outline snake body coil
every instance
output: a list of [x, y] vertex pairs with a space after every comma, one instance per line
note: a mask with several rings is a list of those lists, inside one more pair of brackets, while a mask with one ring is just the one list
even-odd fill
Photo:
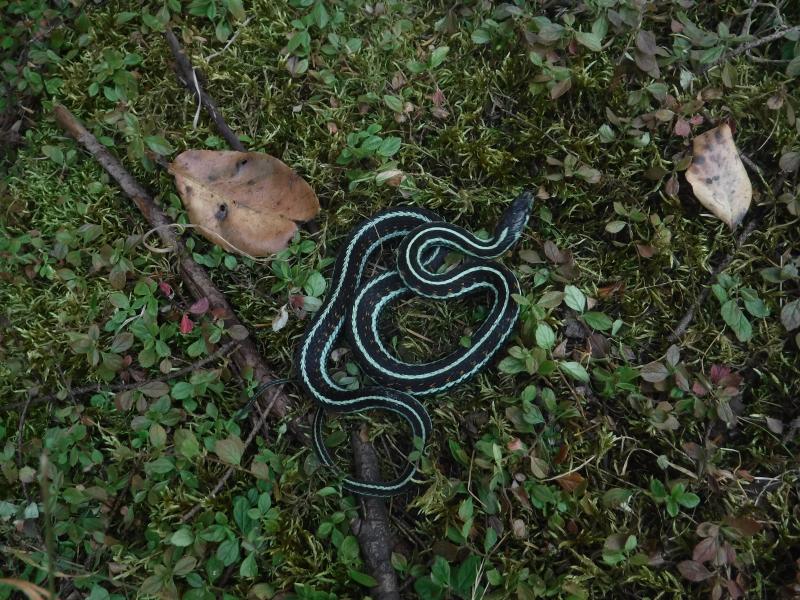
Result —
[[[518, 308], [511, 295], [519, 292], [519, 285], [513, 273], [499, 263], [489, 260], [504, 253], [516, 243], [526, 224], [532, 203], [532, 196], [526, 192], [519, 196], [505, 212], [491, 239], [483, 241], [461, 228], [442, 221], [435, 213], [419, 208], [405, 207], [386, 210], [363, 222], [351, 233], [337, 258], [329, 293], [310, 325], [298, 350], [296, 363], [301, 384], [318, 405], [313, 428], [315, 450], [326, 465], [334, 466], [334, 462], [323, 442], [322, 430], [326, 411], [348, 414], [368, 410], [383, 410], [399, 415], [409, 424], [412, 434], [425, 442], [433, 428], [428, 412], [415, 396], [439, 393], [467, 380], [481, 370], [496, 353], [512, 331], [518, 315]], [[488, 290], [493, 301], [489, 314], [472, 336], [470, 348], [460, 348], [442, 358], [426, 363], [406, 363], [394, 356], [381, 340], [378, 329], [380, 314], [391, 304], [413, 295], [436, 299], [458, 298], [480, 290]], [[335, 342], [342, 332], [346, 334], [362, 369], [378, 384], [352, 391], [337, 385], [327, 372], [326, 365]], [[401, 492], [411, 483], [417, 467], [409, 461], [401, 475], [389, 482], [370, 482], [348, 477], [343, 480], [343, 487], [349, 491], [368, 496], [391, 496]], [[367, 263], [386, 245], [398, 246], [396, 268], [364, 282], [363, 277]], [[470, 257], [457, 267], [443, 273], [437, 272], [449, 248]]]

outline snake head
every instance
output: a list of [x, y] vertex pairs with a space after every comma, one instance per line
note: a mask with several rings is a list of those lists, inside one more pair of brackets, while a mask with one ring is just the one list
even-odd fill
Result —
[[523, 230], [527, 222], [533, 203], [533, 195], [531, 191], [525, 190], [520, 194], [504, 212], [497, 227], [497, 233], [500, 234], [506, 227], [515, 239]]

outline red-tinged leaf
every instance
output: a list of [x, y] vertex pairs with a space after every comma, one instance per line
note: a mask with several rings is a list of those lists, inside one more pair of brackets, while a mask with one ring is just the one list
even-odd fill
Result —
[[117, 410], [124, 412], [128, 411], [132, 407], [133, 403], [133, 395], [131, 391], [123, 391], [115, 396], [114, 400]]
[[211, 315], [214, 320], [223, 319], [228, 317], [228, 311], [223, 307], [216, 307], [211, 310]]
[[304, 306], [304, 296], [295, 294], [289, 296], [289, 303], [292, 309], [297, 310], [302, 310]]
[[507, 445], [508, 450], [512, 452], [522, 450], [524, 449], [524, 445], [519, 438], [514, 437], [510, 440]]
[[654, 255], [656, 250], [653, 246], [644, 244], [636, 244], [637, 253], [638, 253], [640, 257], [645, 258], [650, 258]]
[[615, 282], [615, 283], [602, 287], [598, 288], [597, 294], [599, 299], [605, 299], [610, 297], [616, 294], [622, 295], [626, 288], [626, 284], [623, 282]]
[[704, 117], [701, 115], [695, 115], [691, 117], [690, 121], [689, 121], [691, 125], [696, 126], [702, 125], [704, 121]]
[[544, 251], [547, 258], [556, 264], [563, 264], [568, 262], [569, 258], [568, 254], [561, 251], [555, 243], [547, 239], [544, 244]]
[[567, 445], [562, 445], [553, 460], [554, 464], [561, 464], [565, 462], [568, 457], [568, 449]]
[[441, 89], [437, 85], [437, 87], [434, 93], [431, 97], [432, 102], [435, 107], [442, 107], [445, 101], [445, 96]]
[[695, 381], [692, 386], [691, 390], [696, 396], [701, 397], [705, 396], [708, 392], [708, 390], [700, 381]]
[[674, 173], [667, 181], [665, 185], [665, 191], [668, 195], [673, 197], [677, 196], [680, 189], [680, 186], [678, 178]]
[[181, 319], [180, 324], [180, 332], [185, 335], [189, 333], [194, 329], [194, 324], [188, 314], [184, 313]]
[[744, 536], [751, 537], [757, 535], [762, 529], [762, 524], [748, 517], [726, 517], [724, 520], [725, 524], [731, 527]]
[[158, 285], [159, 290], [168, 298], [171, 299], [174, 295], [174, 291], [170, 285], [170, 284], [164, 281], [160, 281]]
[[719, 526], [716, 524], [708, 522], [702, 522], [697, 526], [696, 533], [701, 537], [717, 537], [719, 534]]
[[713, 573], [700, 563], [692, 560], [686, 560], [677, 564], [678, 569], [684, 578], [690, 581], [695, 582], [703, 581], [711, 577]]
[[715, 557], [718, 547], [718, 542], [716, 537], [706, 537], [699, 542], [694, 548], [692, 557], [695, 562], [702, 563], [710, 561]]
[[727, 367], [715, 364], [716, 365], [712, 365], [711, 370], [709, 376], [711, 380], [715, 385], [720, 383], [720, 381], [731, 373], [731, 369]]
[[578, 473], [571, 473], [557, 478], [556, 481], [562, 488], [565, 492], [573, 492], [585, 482], [585, 478]]
[[681, 137], [688, 137], [691, 133], [691, 127], [689, 123], [683, 119], [679, 118], [676, 122], [674, 126], [674, 133]]
[[736, 600], [740, 598], [744, 597], [744, 591], [736, 581], [732, 580], [727, 580], [726, 585], [728, 592], [732, 600]]
[[196, 315], [201, 315], [205, 314], [208, 310], [210, 305], [207, 296], [198, 300], [189, 307], [189, 312]]

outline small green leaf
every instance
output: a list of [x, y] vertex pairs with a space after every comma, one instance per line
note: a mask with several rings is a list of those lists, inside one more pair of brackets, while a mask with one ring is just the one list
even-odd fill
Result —
[[240, 576], [247, 578], [253, 578], [258, 574], [258, 570], [256, 561], [256, 557], [254, 552], [250, 552], [240, 566], [239, 572]]
[[596, 33], [578, 32], [575, 33], [575, 39], [581, 44], [594, 52], [598, 52], [602, 50], [602, 37]]
[[586, 299], [584, 293], [576, 287], [572, 285], [567, 285], [564, 290], [564, 300], [567, 306], [571, 308], [577, 312], [582, 313], [586, 304]]
[[437, 555], [434, 560], [431, 575], [433, 581], [444, 587], [450, 586], [450, 565], [444, 557]]
[[194, 540], [194, 536], [191, 530], [187, 528], [182, 528], [175, 532], [174, 532], [170, 538], [170, 543], [175, 546], [182, 547], [186, 547], [191, 545]]
[[631, 498], [633, 494], [632, 490], [621, 488], [611, 488], [603, 494], [602, 499], [603, 505], [608, 508], [617, 508], [623, 505]]
[[611, 329], [613, 320], [604, 313], [595, 311], [590, 311], [583, 314], [582, 317], [583, 321], [589, 326], [595, 330], [604, 331]]
[[429, 63], [431, 68], [436, 68], [442, 63], [449, 52], [450, 48], [447, 46], [440, 46], [433, 51], [431, 55]]
[[555, 345], [556, 337], [555, 333], [549, 325], [541, 321], [537, 326], [535, 333], [536, 344], [541, 348], [550, 349]]
[[474, 43], [479, 44], [485, 44], [489, 42], [491, 38], [489, 33], [486, 29], [478, 28], [473, 31], [471, 35], [471, 39]]
[[403, 113], [403, 103], [402, 99], [396, 96], [392, 95], [384, 95], [383, 98], [384, 102], [388, 108], [395, 112], [399, 113]]
[[168, 155], [173, 153], [174, 149], [166, 139], [162, 136], [148, 136], [144, 138], [144, 140], [148, 147], [154, 152], [161, 155]]
[[401, 139], [398, 137], [388, 137], [383, 140], [377, 150], [377, 154], [383, 157], [387, 158], [392, 156], [400, 149], [401, 143]]
[[799, 327], [800, 327], [800, 298], [784, 305], [781, 311], [780, 318], [783, 325], [787, 331], [791, 331]]
[[668, 495], [665, 487], [661, 481], [656, 479], [651, 479], [650, 484], [650, 491], [654, 498], [658, 500], [662, 500], [668, 497]]
[[694, 508], [699, 504], [700, 500], [699, 496], [693, 493], [683, 493], [677, 499], [680, 504], [681, 505], [687, 508]]
[[215, 444], [215, 452], [224, 463], [235, 465], [239, 465], [244, 451], [244, 444], [238, 436], [231, 436], [222, 440], [217, 440]]
[[575, 380], [586, 383], [589, 382], [589, 375], [585, 368], [578, 362], [573, 361], [558, 362], [559, 369]]
[[44, 145], [42, 148], [42, 152], [51, 160], [56, 163], [60, 165], [64, 165], [64, 155], [61, 149], [55, 146], [48, 145]]
[[357, 583], [366, 587], [375, 587], [379, 584], [374, 578], [367, 574], [357, 571], [350, 569], [348, 573], [351, 579]]
[[747, 318], [739, 307], [736, 300], [729, 300], [723, 304], [721, 311], [722, 316], [726, 324], [732, 328], [740, 342], [748, 342], [752, 337], [752, 326]]

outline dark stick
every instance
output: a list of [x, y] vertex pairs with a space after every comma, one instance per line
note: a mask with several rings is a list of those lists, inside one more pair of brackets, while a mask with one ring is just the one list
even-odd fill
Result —
[[[253, 442], [256, 433], [265, 423], [266, 419], [270, 412], [277, 397], [276, 395], [271, 401], [261, 415], [258, 421], [251, 430], [248, 436], [244, 442], [243, 454]], [[235, 470], [234, 466], [229, 466], [207, 497], [214, 498], [222, 489], [227, 481]], [[199, 503], [193, 506], [190, 510], [181, 517], [180, 523], [185, 523], [194, 517], [204, 507]]]
[[[233, 150], [245, 152], [245, 147], [234, 132], [229, 127], [221, 113], [214, 99], [205, 90], [203, 86], [205, 79], [201, 71], [193, 66], [183, 50], [178, 39], [171, 30], [167, 28], [165, 36], [175, 61], [175, 71], [184, 86], [199, 99], [202, 105], [206, 109], [220, 134], [224, 137]], [[313, 234], [319, 232], [319, 227], [314, 219], [302, 225], [306, 230]]]
[[[688, 328], [693, 321], [696, 312], [706, 300], [711, 290], [711, 286], [718, 275], [728, 267], [735, 257], [736, 251], [733, 251], [725, 256], [712, 271], [707, 277], [701, 292], [680, 320], [673, 331], [667, 339], [668, 343], [672, 344], [685, 334]], [[750, 221], [738, 237], [736, 241], [736, 250], [740, 248], [757, 227], [761, 220], [760, 216], [755, 216]]]
[[171, 30], [167, 29], [165, 33], [166, 39], [176, 63], [176, 72], [186, 88], [195, 95], [209, 114], [219, 132], [233, 150], [245, 152], [245, 148], [239, 138], [230, 128], [222, 116], [213, 98], [206, 93], [201, 82], [205, 80], [199, 70], [194, 69], [189, 60], [183, 52], [180, 44], [177, 38]]
[[725, 53], [716, 60], [700, 69], [700, 74], [703, 74], [713, 67], [723, 63], [741, 54], [748, 52], [753, 49], [781, 38], [788, 34], [796, 32], [800, 32], [800, 25], [790, 27], [786, 27], [778, 30], [769, 35], [745, 43], [730, 51]]
[[[396, 573], [391, 563], [392, 546], [394, 537], [390, 527], [388, 509], [382, 499], [366, 497], [361, 499], [363, 518], [355, 519], [350, 526], [358, 540], [366, 564], [371, 575], [379, 584], [370, 591], [373, 597], [380, 600], [400, 600], [400, 595]], [[351, 437], [356, 473], [359, 478], [369, 481], [379, 481], [381, 477], [376, 453], [371, 443], [363, 441], [357, 431], [353, 432]]]
[[[211, 307], [218, 309], [224, 316], [226, 327], [243, 326], [223, 295], [215, 286], [204, 269], [194, 261], [166, 214], [156, 205], [153, 199], [110, 152], [63, 106], [58, 105], [54, 109], [55, 118], [58, 124], [92, 155], [115, 180], [126, 195], [130, 197], [150, 224], [157, 229], [163, 244], [176, 249], [182, 277], [193, 297], [197, 299], [208, 298]], [[231, 356], [243, 377], [251, 372], [257, 382], [266, 383], [276, 379], [261, 357], [253, 339], [249, 336], [243, 340]], [[277, 388], [266, 391], [267, 398], [274, 401], [273, 415], [278, 418], [283, 417], [288, 411], [290, 399]]]

